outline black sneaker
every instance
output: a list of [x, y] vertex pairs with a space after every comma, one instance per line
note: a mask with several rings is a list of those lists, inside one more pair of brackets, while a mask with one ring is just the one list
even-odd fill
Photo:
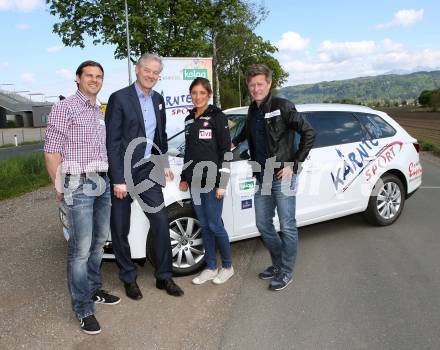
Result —
[[269, 289], [273, 291], [279, 291], [284, 289], [293, 281], [292, 277], [286, 274], [282, 273], [275, 275], [269, 286]]
[[274, 276], [278, 273], [278, 269], [273, 266], [270, 266], [258, 275], [260, 279], [267, 280], [265, 279], [270, 279], [274, 278]]
[[95, 334], [99, 334], [101, 331], [100, 325], [94, 315], [93, 314], [81, 319], [80, 320], [80, 327], [82, 331], [88, 334], [94, 335]]
[[93, 294], [92, 299], [95, 303], [110, 305], [115, 305], [119, 303], [120, 302], [120, 298], [116, 296], [110, 294], [104, 290], [100, 289], [99, 289]]

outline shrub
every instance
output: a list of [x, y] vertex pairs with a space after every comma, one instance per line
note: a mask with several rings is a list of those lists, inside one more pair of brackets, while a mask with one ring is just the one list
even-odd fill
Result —
[[50, 183], [50, 179], [45, 168], [44, 157], [42, 153], [33, 153], [1, 160], [0, 161], [0, 200], [17, 196], [21, 194], [35, 190]]
[[6, 123], [5, 127], [8, 128], [15, 128], [16, 126], [16, 125], [15, 121], [9, 120], [7, 120]]

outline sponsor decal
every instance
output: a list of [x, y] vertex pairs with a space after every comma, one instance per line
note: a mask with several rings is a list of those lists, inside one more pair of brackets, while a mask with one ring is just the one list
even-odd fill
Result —
[[385, 146], [376, 154], [376, 158], [367, 168], [365, 172], [366, 177], [368, 181], [380, 170], [387, 167], [394, 159], [396, 155], [402, 150], [403, 144], [401, 141], [395, 141]]
[[340, 187], [342, 187], [343, 192], [349, 185], [362, 171], [365, 166], [368, 162], [367, 158], [371, 157], [370, 153], [374, 153], [374, 148], [378, 146], [379, 142], [376, 140], [364, 140], [356, 146], [354, 150], [346, 155], [343, 154], [339, 149], [335, 149], [342, 162], [342, 166], [339, 167], [335, 172], [331, 172], [332, 181], [337, 191], [341, 190]]
[[204, 121], [203, 124], [204, 127], [208, 127], [209, 126], [209, 122], [208, 121]]
[[186, 68], [184, 69], [183, 70], [183, 80], [193, 80], [198, 77], [200, 77], [208, 79], [208, 69], [204, 68], [205, 69], [197, 68]]
[[239, 187], [240, 191], [249, 191], [254, 189], [255, 187], [255, 180], [253, 179], [249, 180], [246, 180], [239, 182]]
[[188, 115], [189, 111], [191, 110], [191, 106], [189, 107], [173, 108], [171, 111], [171, 116], [184, 116]]
[[242, 210], [247, 209], [253, 208], [252, 207], [252, 199], [245, 199], [247, 200], [242, 200], [241, 202], [241, 206]]
[[386, 167], [395, 157], [398, 152], [402, 149], [403, 143], [400, 141], [396, 141], [386, 145], [377, 152], [375, 154], [375, 151], [379, 145], [379, 140], [365, 140], [356, 145], [353, 151], [345, 155], [339, 149], [335, 149], [342, 162], [340, 167], [335, 172], [331, 172], [331, 177], [336, 191], [344, 192], [353, 182], [356, 178], [364, 172], [368, 182], [380, 169], [381, 169]]
[[188, 125], [194, 122], [194, 119], [190, 119], [186, 121], [185, 120], [185, 125]]
[[189, 109], [193, 108], [192, 107], [192, 99], [190, 94], [181, 94], [183, 95], [168, 96], [164, 96], [166, 109], [173, 108], [180, 108], [185, 107]]
[[421, 176], [421, 175], [423, 171], [421, 166], [419, 162], [414, 163], [412, 162], [411, 162], [408, 167], [409, 177], [411, 177], [412, 178]]
[[199, 132], [199, 139], [212, 139], [212, 130], [210, 129], [200, 129]]
[[176, 75], [166, 75], [162, 76], [162, 74], [160, 80], [179, 80], [181, 79], [180, 76]]

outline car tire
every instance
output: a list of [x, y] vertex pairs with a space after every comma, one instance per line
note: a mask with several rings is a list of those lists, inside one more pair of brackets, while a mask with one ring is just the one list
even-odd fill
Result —
[[[205, 255], [199, 222], [196, 217], [195, 213], [190, 203], [184, 203], [183, 207], [179, 205], [173, 207], [168, 211], [169, 228], [171, 244], [173, 265], [173, 275], [181, 276], [192, 274], [202, 269], [205, 265]], [[150, 234], [148, 234], [147, 243], [147, 256], [154, 267], [154, 260], [152, 240]]]
[[390, 225], [396, 221], [402, 212], [405, 201], [405, 189], [400, 179], [396, 176], [392, 174], [385, 174], [378, 180], [373, 189], [370, 197], [367, 209], [365, 212], [365, 217], [372, 225], [383, 226]]

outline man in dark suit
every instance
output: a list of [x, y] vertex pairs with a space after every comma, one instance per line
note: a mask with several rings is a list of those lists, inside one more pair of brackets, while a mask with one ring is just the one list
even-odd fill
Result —
[[[144, 54], [138, 60], [135, 69], [137, 79], [135, 83], [112, 94], [109, 99], [106, 111], [107, 146], [109, 163], [109, 173], [112, 185], [112, 194], [111, 223], [113, 248], [120, 271], [119, 276], [124, 285], [128, 297], [137, 300], [142, 298], [142, 294], [136, 282], [137, 274], [136, 267], [132, 261], [128, 237], [130, 225], [131, 204], [134, 196], [138, 199], [150, 223], [150, 231], [153, 247], [153, 257], [155, 265], [156, 288], [165, 290], [169, 295], [180, 296], [184, 294], [172, 279], [172, 254], [169, 234], [167, 209], [164, 205], [162, 190], [166, 180], [173, 180], [173, 174], [169, 168], [167, 157], [160, 155], [165, 155], [168, 149], [166, 130], [166, 120], [165, 105], [163, 97], [152, 89], [158, 80], [163, 67], [161, 58], [154, 54]], [[154, 160], [159, 158], [163, 160], [159, 177], [157, 170], [159, 165]], [[139, 138], [143, 138], [143, 142], [134, 147], [139, 142]], [[148, 186], [138, 185], [147, 181]], [[145, 187], [140, 191], [136, 190], [140, 187]], [[126, 157], [127, 147], [129, 158]], [[126, 163], [124, 169], [124, 156]]]

